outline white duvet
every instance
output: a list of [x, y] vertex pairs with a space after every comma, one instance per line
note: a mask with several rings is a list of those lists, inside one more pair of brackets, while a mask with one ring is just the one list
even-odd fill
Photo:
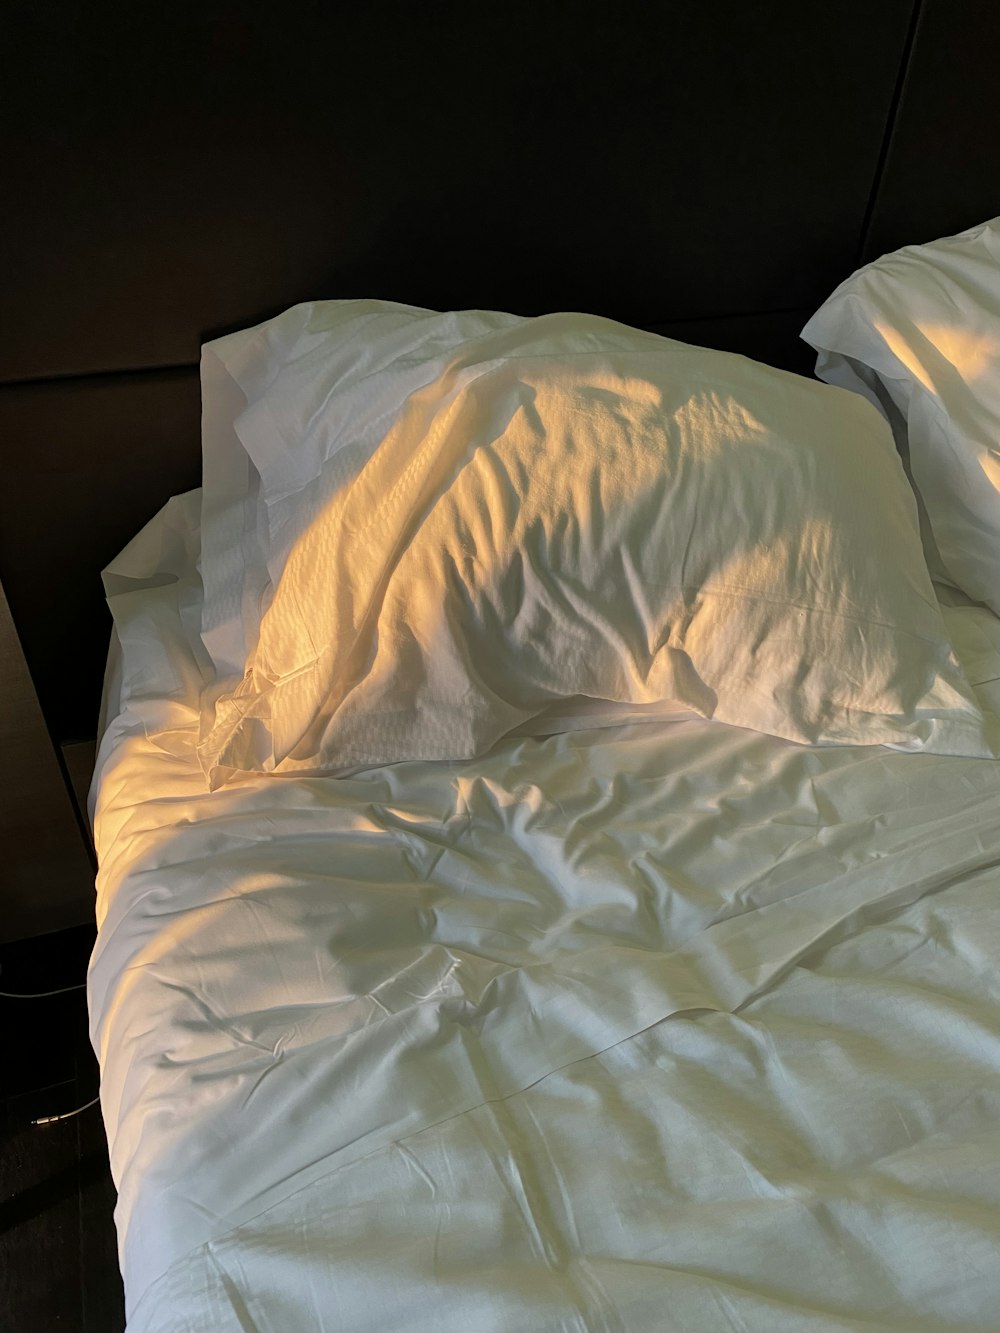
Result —
[[[252, 777], [208, 794], [196, 756], [199, 689], [196, 493], [171, 502], [108, 575], [119, 641], [93, 795], [100, 862], [98, 935], [89, 994], [115, 1182], [130, 1333], [625, 1333], [1000, 1329], [1000, 764], [860, 747], [811, 749], [717, 723], [683, 719], [507, 740], [475, 762], [397, 764], [344, 779]], [[950, 612], [982, 679], [1000, 671], [983, 611]]]

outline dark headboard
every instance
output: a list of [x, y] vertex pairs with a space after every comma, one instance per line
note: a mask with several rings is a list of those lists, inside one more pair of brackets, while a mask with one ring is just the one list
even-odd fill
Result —
[[622, 3], [599, 9], [559, 0], [489, 6], [461, 0], [365, 4], [206, 1], [160, 5], [14, 2], [5, 25], [2, 252], [6, 261], [0, 339], [0, 575], [53, 738], [61, 742], [94, 734], [109, 624], [98, 571], [170, 495], [199, 484], [197, 359], [201, 342], [308, 298], [371, 295], [439, 308], [585, 309], [809, 374], [812, 358], [796, 336], [806, 317], [860, 261], [885, 250], [957, 230], [1000, 212], [995, 128], [1000, 122], [1000, 82], [994, 73], [1000, 18], [996, 0], [844, 0], [833, 6], [783, 0]]

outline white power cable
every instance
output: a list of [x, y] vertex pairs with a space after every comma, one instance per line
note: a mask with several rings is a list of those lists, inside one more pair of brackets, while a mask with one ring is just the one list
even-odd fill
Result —
[[87, 1110], [98, 1103], [100, 1099], [98, 1095], [87, 1103], [66, 1113], [33, 1119], [31, 1125], [42, 1125], [64, 1120], [71, 1118]]
[[[49, 991], [33, 993], [0, 991], [0, 997], [15, 999], [35, 999], [46, 998], [86, 988], [86, 982], [78, 984]], [[80, 1114], [98, 1103], [100, 1099], [99, 1095], [85, 1104], [68, 1112], [34, 1119], [30, 1123], [34, 1125], [43, 1125], [65, 1120]]]
[[87, 983], [79, 983], [79, 984], [50, 991], [35, 993], [24, 993], [22, 992], [12, 993], [4, 991], [0, 991], [0, 997], [18, 999], [30, 999], [45, 998], [70, 992], [85, 988]]

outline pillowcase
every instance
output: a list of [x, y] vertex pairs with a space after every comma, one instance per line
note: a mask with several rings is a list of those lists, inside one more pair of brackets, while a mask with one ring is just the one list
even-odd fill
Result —
[[881, 409], [893, 425], [929, 524], [929, 564], [963, 592], [1000, 614], [1000, 218], [928, 245], [906, 247], [867, 265], [841, 284], [802, 330], [802, 337], [818, 350], [817, 373], [823, 379], [865, 395]]
[[200, 510], [201, 552], [199, 560], [202, 582], [201, 639], [217, 677], [242, 674], [247, 659], [255, 645], [263, 603], [271, 585], [266, 561], [267, 521], [259, 474], [235, 430], [235, 421], [248, 404], [242, 391], [210, 344], [202, 348], [200, 371], [202, 403], [202, 485]]
[[[584, 315], [555, 315], [515, 322], [466, 344], [432, 380], [386, 411], [391, 426], [353, 478], [330, 489], [286, 557], [244, 676], [211, 691], [198, 752], [213, 787], [242, 772], [325, 773], [409, 759], [463, 759], [483, 752], [509, 731], [573, 696], [644, 706], [670, 700], [700, 715], [803, 742], [921, 745], [959, 753], [988, 753], [982, 719], [949, 643], [920, 550], [914, 504], [887, 427], [862, 398], [724, 353], [704, 351]], [[337, 393], [324, 397], [325, 432], [337, 435]], [[281, 481], [277, 464], [263, 486]]]
[[518, 317], [494, 312], [436, 312], [374, 299], [302, 303], [259, 325], [215, 340], [203, 346], [201, 361], [203, 477], [202, 523], [204, 603], [201, 636], [219, 677], [241, 673], [256, 642], [260, 618], [292, 547], [332, 493], [355, 475], [396, 418], [408, 395], [440, 374], [452, 355], [478, 336], [526, 322]]

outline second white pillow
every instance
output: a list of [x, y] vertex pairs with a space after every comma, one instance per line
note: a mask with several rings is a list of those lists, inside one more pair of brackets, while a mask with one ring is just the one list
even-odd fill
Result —
[[928, 561], [940, 560], [947, 580], [1000, 615], [1000, 218], [930, 244], [905, 247], [866, 266], [842, 283], [803, 329], [802, 337], [818, 350], [817, 375], [862, 394], [879, 406], [893, 425], [927, 515], [933, 544], [929, 544]]

